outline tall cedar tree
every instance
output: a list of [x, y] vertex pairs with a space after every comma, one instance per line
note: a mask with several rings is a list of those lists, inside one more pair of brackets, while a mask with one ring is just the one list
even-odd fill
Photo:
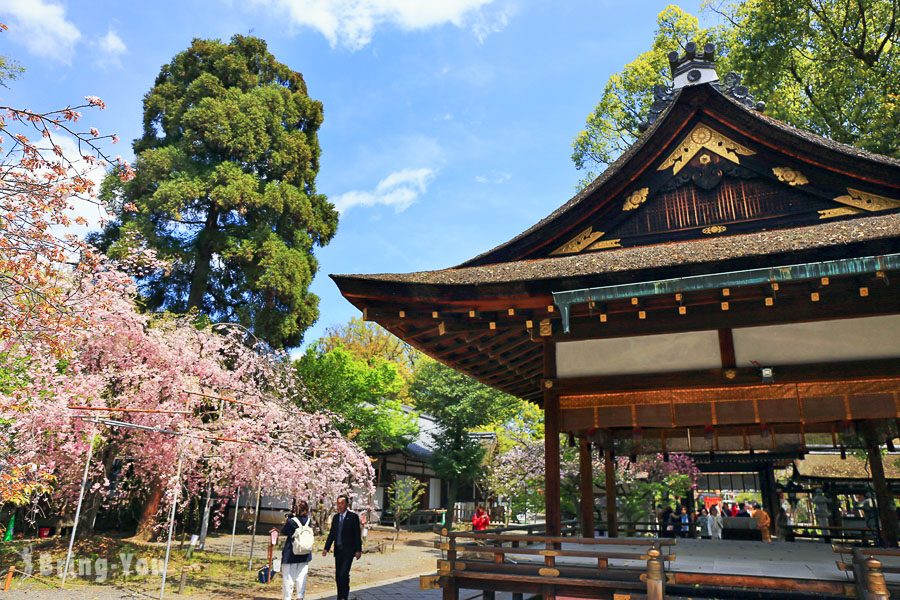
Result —
[[460, 485], [470, 484], [482, 474], [485, 449], [479, 440], [469, 435], [472, 431], [496, 423], [506, 422], [518, 413], [519, 403], [518, 399], [486, 386], [459, 372], [432, 360], [423, 360], [410, 387], [410, 395], [415, 401], [416, 408], [434, 417], [439, 430], [433, 435], [436, 446], [431, 466], [438, 476], [449, 481], [446, 527], [452, 527], [453, 509]]
[[697, 18], [671, 4], [659, 14], [652, 46], [608, 79], [601, 98], [574, 141], [572, 158], [577, 168], [586, 171], [580, 185], [585, 186], [640, 135], [638, 125], [645, 119], [653, 100], [652, 86], [671, 83], [667, 54], [673, 51], [682, 53], [688, 41], [717, 44], [717, 70], [722, 77], [731, 70], [740, 74], [756, 99], [766, 101], [766, 113], [792, 125], [861, 148], [891, 156], [900, 156], [900, 5], [900, 0], [871, 0], [856, 2], [837, 0], [706, 0], [703, 7], [717, 16], [723, 25], [702, 29]]
[[275, 347], [297, 346], [305, 331], [318, 318], [318, 298], [307, 290], [318, 268], [312, 249], [327, 244], [336, 232], [338, 216], [332, 204], [314, 188], [321, 154], [317, 134], [323, 118], [322, 103], [310, 98], [302, 75], [276, 60], [262, 39], [237, 35], [228, 44], [215, 40], [194, 40], [191, 47], [163, 66], [153, 87], [144, 99], [144, 135], [134, 142], [136, 178], [124, 185], [112, 176], [104, 181], [103, 197], [115, 207], [118, 220], [107, 228], [99, 242], [113, 258], [125, 254], [127, 245], [144, 242], [173, 264], [168, 271], [141, 278], [140, 287], [148, 308], [182, 312], [195, 308], [215, 320], [241, 323]]

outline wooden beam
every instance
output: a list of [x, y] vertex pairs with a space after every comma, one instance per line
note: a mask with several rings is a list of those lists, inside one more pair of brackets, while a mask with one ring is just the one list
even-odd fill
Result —
[[602, 323], [595, 316], [574, 314], [571, 318], [571, 330], [569, 334], [562, 333], [560, 328], [554, 328], [553, 340], [562, 341], [622, 337], [666, 333], [720, 329], [787, 323], [807, 322], [830, 319], [897, 314], [898, 293], [891, 288], [880, 289], [878, 294], [872, 293], [867, 297], [859, 297], [858, 289], [854, 287], [819, 303], [811, 304], [807, 295], [796, 297], [778, 296], [775, 306], [766, 307], [762, 299], [740, 302], [732, 298], [729, 311], [722, 311], [719, 302], [700, 306], [691, 305], [686, 315], [678, 316], [674, 306], [658, 310], [647, 307], [648, 317], [643, 320], [636, 318], [633, 307], [627, 306], [622, 313], [607, 312], [608, 322]]
[[594, 539], [594, 505], [592, 459], [591, 455], [592, 451], [591, 443], [586, 437], [582, 436], [579, 441], [579, 449], [580, 501], [582, 532], [582, 537]]
[[604, 451], [605, 485], [607, 513], [608, 535], [611, 539], [618, 537], [618, 522], [616, 494], [617, 495], [615, 472], [615, 453], [614, 446], [612, 442], [612, 435], [607, 436], [608, 443]]
[[[545, 516], [548, 536], [559, 536], [561, 532], [561, 500], [559, 426], [559, 397], [555, 389], [551, 387], [544, 389], [545, 439]], [[546, 380], [554, 380], [556, 375], [556, 352], [555, 343], [547, 340], [544, 344], [543, 361], [543, 375]]]
[[[755, 385], [761, 382], [760, 369], [752, 367], [652, 374], [586, 377], [560, 379], [555, 382], [559, 395], [572, 395], [589, 394], [601, 390], [605, 392], [618, 391], [656, 390], [680, 388], [721, 386], [721, 387]], [[878, 377], [900, 377], [900, 362], [895, 359], [885, 359], [827, 364], [779, 366], [775, 372], [776, 383], [799, 383], [825, 381], [839, 381], [851, 379]]]
[[875, 425], [871, 420], [864, 420], [862, 424], [862, 432], [868, 458], [871, 469], [872, 479], [881, 525], [881, 534], [884, 542], [888, 547], [897, 548], [899, 534], [898, 529], [898, 521], [896, 512], [894, 508], [894, 500], [887, 486], [880, 446], [880, 440], [877, 435]]
[[718, 329], [718, 337], [721, 361], [723, 369], [732, 369], [736, 367], [736, 357], [732, 330], [729, 328]]

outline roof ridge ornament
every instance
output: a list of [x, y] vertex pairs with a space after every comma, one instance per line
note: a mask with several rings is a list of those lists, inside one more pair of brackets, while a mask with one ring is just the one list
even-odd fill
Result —
[[708, 83], [725, 95], [754, 110], [763, 111], [765, 107], [764, 102], [756, 102], [746, 86], [742, 86], [742, 75], [730, 71], [721, 81], [715, 69], [715, 44], [709, 43], [704, 45], [702, 54], [698, 55], [696, 42], [690, 42], [685, 47], [685, 55], [680, 55], [674, 51], [668, 55], [673, 83], [653, 86], [653, 102], [650, 107], [646, 120], [639, 124], [639, 131], [644, 132], [652, 125], [674, 100], [677, 91], [683, 88]]
[[721, 84], [713, 84], [719, 91], [751, 109], [761, 112], [765, 111], [765, 103], [761, 101], [756, 101], [747, 87], [742, 85], [742, 75], [735, 72], [729, 72], [723, 79]]

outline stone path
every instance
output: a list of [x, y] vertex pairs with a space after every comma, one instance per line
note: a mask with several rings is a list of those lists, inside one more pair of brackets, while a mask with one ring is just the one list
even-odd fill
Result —
[[[351, 599], [355, 597], [359, 600], [438, 600], [442, 597], [441, 590], [420, 590], [418, 577], [409, 579], [405, 579], [378, 585], [364, 589], [351, 589]], [[473, 600], [482, 598], [482, 593], [469, 590], [460, 590], [460, 600]], [[335, 600], [336, 596], [332, 595], [317, 595], [307, 596], [307, 600]], [[511, 594], [505, 593], [496, 593], [497, 600], [511, 600]]]

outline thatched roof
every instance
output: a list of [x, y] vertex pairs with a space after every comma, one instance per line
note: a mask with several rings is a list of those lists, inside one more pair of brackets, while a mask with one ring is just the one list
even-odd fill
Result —
[[895, 252], [900, 250], [900, 212], [824, 223], [810, 226], [648, 246], [641, 246], [609, 251], [504, 263], [490, 265], [395, 274], [336, 275], [335, 278], [437, 285], [471, 285], [552, 279], [710, 262], [845, 245], [868, 241], [894, 238]]
[[[838, 454], [808, 454], [802, 459], [795, 460], [794, 465], [799, 477], [822, 479], [850, 479], [871, 480], [871, 474], [866, 460], [857, 455], [848, 453], [844, 461]], [[886, 454], [883, 460], [886, 478], [900, 480], [900, 454]]]

